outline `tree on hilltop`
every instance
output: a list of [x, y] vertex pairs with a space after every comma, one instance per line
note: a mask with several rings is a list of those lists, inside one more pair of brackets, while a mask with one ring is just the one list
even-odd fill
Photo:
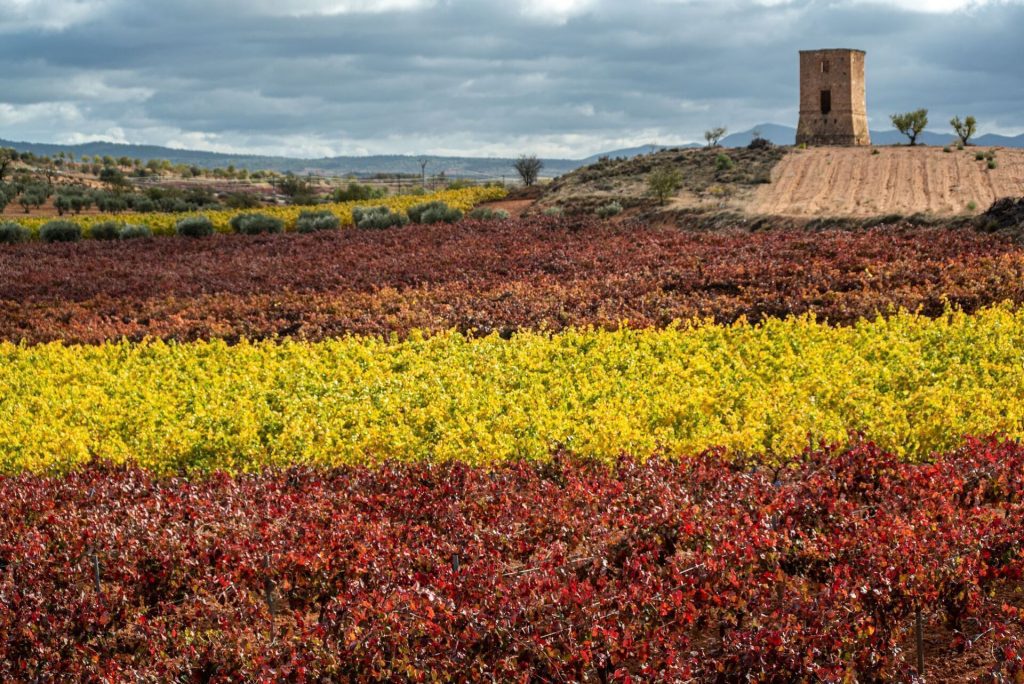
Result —
[[919, 109], [915, 111], [899, 114], [894, 114], [890, 117], [894, 127], [909, 138], [909, 144], [912, 146], [916, 145], [917, 138], [924, 130], [928, 124], [928, 109]]
[[718, 147], [722, 138], [727, 134], [727, 128], [723, 126], [719, 126], [705, 131], [704, 136], [708, 147]]
[[969, 115], [962, 122], [958, 115], [952, 118], [950, 123], [961, 142], [965, 146], [969, 144], [969, 139], [975, 135], [977, 123], [975, 117]]

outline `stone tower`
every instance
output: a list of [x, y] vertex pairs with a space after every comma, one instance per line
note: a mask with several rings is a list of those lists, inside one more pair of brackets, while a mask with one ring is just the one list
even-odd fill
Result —
[[867, 116], [865, 88], [865, 52], [859, 50], [839, 49], [800, 51], [800, 112], [796, 144], [853, 146], [870, 144]]

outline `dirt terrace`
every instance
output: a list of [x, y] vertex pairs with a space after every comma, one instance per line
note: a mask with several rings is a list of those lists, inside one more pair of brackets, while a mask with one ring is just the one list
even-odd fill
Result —
[[[835, 216], [868, 217], [890, 214], [912, 215], [918, 213], [947, 216], [983, 211], [1000, 197], [1024, 197], [1024, 150], [1000, 148], [969, 148], [947, 152], [937, 147], [900, 147], [854, 148], [822, 147], [791, 151], [774, 167], [771, 183], [760, 186], [744, 209], [750, 214], [807, 217]], [[995, 151], [997, 168], [989, 169], [986, 160], [976, 160], [976, 153]]]

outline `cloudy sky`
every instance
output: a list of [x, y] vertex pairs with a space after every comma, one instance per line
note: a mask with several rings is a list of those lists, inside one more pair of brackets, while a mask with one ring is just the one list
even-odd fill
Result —
[[720, 123], [737, 132], [767, 121], [795, 126], [797, 114], [797, 51], [825, 47], [852, 47], [868, 50], [868, 104], [872, 129], [888, 128], [889, 113], [928, 106], [936, 131], [954, 114], [976, 114], [983, 132], [1024, 133], [1024, 0], [526, 0], [522, 2], [465, 0], [0, 0], [0, 138], [41, 142], [79, 142], [98, 139], [220, 151], [309, 156], [422, 153], [486, 156], [533, 152], [546, 156], [582, 157], [598, 151], [653, 142], [671, 144], [700, 139], [704, 129]]

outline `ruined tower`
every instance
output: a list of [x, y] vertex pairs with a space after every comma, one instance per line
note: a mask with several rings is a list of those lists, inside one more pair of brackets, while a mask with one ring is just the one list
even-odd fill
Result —
[[839, 49], [800, 51], [800, 112], [796, 143], [811, 145], [870, 145], [866, 106], [865, 83], [865, 52], [859, 50]]

